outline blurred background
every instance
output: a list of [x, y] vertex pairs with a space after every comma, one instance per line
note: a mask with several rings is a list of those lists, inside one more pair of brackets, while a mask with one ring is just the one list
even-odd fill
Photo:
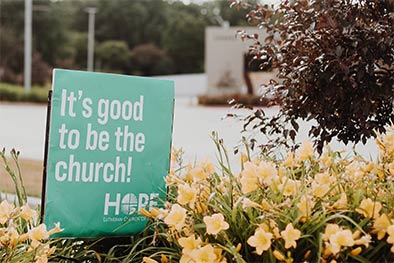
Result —
[[[229, 1], [223, 0], [194, 1], [160, 0], [32, 0], [32, 68], [31, 81], [33, 85], [45, 85], [50, 82], [52, 67], [84, 70], [88, 69], [88, 44], [89, 34], [94, 35], [92, 69], [98, 71], [146, 76], [179, 74], [204, 72], [204, 34], [206, 26], [247, 26], [246, 11], [229, 7]], [[23, 85], [24, 77], [24, 54], [25, 0], [0, 0], [0, 82]], [[89, 15], [91, 24], [89, 30]]]

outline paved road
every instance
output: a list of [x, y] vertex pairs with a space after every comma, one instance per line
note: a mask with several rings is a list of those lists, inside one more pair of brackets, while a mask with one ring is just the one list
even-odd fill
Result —
[[[241, 124], [232, 119], [223, 119], [224, 116], [231, 111], [228, 107], [205, 107], [197, 105], [196, 100], [190, 97], [177, 97], [175, 107], [173, 135], [173, 146], [177, 148], [181, 147], [186, 151], [186, 156], [189, 161], [200, 160], [206, 157], [214, 157], [216, 153], [214, 145], [210, 138], [211, 131], [217, 131], [224, 140], [230, 149], [239, 142], [241, 137], [239, 133], [241, 128]], [[46, 118], [46, 105], [0, 103], [0, 148], [4, 147], [8, 150], [14, 148], [21, 152], [21, 157], [33, 159], [42, 160], [44, 153], [44, 145]], [[377, 150], [373, 141], [369, 141], [366, 146], [358, 145], [357, 148], [365, 157], [371, 156], [373, 157], [377, 155]], [[300, 122], [300, 131], [307, 131], [309, 126], [307, 123]], [[346, 147], [338, 143], [333, 143], [333, 149], [341, 149]], [[298, 141], [302, 141], [306, 139], [306, 132], [298, 136]], [[272, 108], [267, 111], [271, 114], [277, 112], [278, 108]], [[351, 144], [346, 148], [351, 149]]]
[[[241, 124], [233, 120], [221, 120], [230, 110], [228, 107], [206, 107], [198, 106], [193, 98], [184, 98], [176, 98], [174, 119], [173, 138], [173, 144], [176, 148], [183, 147], [191, 160], [195, 158], [201, 158], [214, 155], [214, 145], [211, 141], [210, 137], [211, 131], [218, 131], [229, 145], [234, 145], [239, 139], [239, 132]], [[46, 105], [22, 104], [0, 103], [0, 147], [4, 147], [7, 149], [15, 148], [21, 152], [21, 157], [42, 160], [44, 153], [44, 145], [46, 118]]]

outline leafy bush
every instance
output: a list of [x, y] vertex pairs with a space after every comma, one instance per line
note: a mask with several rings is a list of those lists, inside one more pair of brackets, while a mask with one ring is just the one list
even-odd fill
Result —
[[[167, 57], [166, 52], [155, 45], [156, 44], [148, 43], [146, 44], [141, 44], [134, 47], [131, 51], [131, 56], [133, 65], [133, 69], [139, 71], [140, 74], [149, 76], [155, 74], [165, 74], [172, 71], [173, 63], [171, 59]], [[164, 70], [161, 73], [160, 70]]]
[[10, 84], [0, 83], [0, 101], [21, 102], [47, 103], [48, 99], [48, 93], [49, 87], [43, 87], [33, 86], [31, 92], [26, 94], [23, 88], [23, 87], [15, 85]]
[[[383, 131], [385, 126], [394, 120], [393, 106], [394, 94], [394, 5], [394, 1], [362, 0], [353, 1], [347, 0], [303, 1], [281, 1], [278, 7], [260, 5], [253, 7], [248, 16], [251, 21], [259, 22], [259, 27], [266, 28], [268, 35], [264, 42], [259, 42], [256, 35], [241, 34], [243, 38], [251, 38], [257, 41], [250, 48], [256, 59], [264, 60], [261, 66], [269, 64], [278, 69], [279, 84], [274, 81], [265, 86], [266, 92], [276, 92], [284, 103], [277, 119], [263, 118], [260, 110], [245, 119], [246, 123], [254, 125], [264, 133], [269, 132], [283, 134], [285, 138], [289, 137], [294, 138], [298, 130], [297, 119], [316, 120], [317, 124], [310, 129], [309, 135], [314, 137], [320, 151], [325, 143], [336, 137], [345, 143], [361, 141], [365, 143], [367, 139], [374, 135], [374, 130]], [[293, 125], [288, 127], [283, 125], [275, 131], [278, 118]], [[233, 1], [236, 5], [240, 1]]]
[[106, 41], [99, 44], [96, 49], [96, 58], [101, 66], [101, 70], [109, 72], [122, 73], [127, 72], [130, 62], [130, 52], [127, 43], [124, 41], [117, 41], [109, 40], [111, 41]]
[[[320, 157], [314, 150], [311, 142], [305, 142], [297, 151], [289, 151], [284, 158], [265, 156], [252, 159], [247, 152], [242, 155], [240, 172], [234, 172], [226, 162], [227, 156], [219, 139], [215, 139], [220, 153], [220, 161], [218, 170], [208, 161], [202, 162], [194, 166], [181, 163], [173, 169], [166, 180], [169, 188], [169, 198], [164, 209], [141, 210], [143, 214], [150, 218], [153, 235], [145, 250], [134, 251], [134, 255], [145, 256], [142, 262], [238, 262], [392, 262], [394, 258], [394, 201], [393, 197], [394, 155], [394, 125], [384, 134], [379, 134], [376, 142], [380, 149], [380, 157], [375, 161], [369, 161], [359, 156], [347, 157], [339, 152], [332, 152], [328, 146]], [[173, 160], [182, 161], [178, 152]]]

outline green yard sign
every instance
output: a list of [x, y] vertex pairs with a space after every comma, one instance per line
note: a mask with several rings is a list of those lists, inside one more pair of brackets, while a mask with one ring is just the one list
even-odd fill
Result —
[[150, 78], [54, 69], [54, 76], [50, 115], [44, 203], [44, 221], [49, 228], [59, 221], [64, 230], [56, 237], [90, 237], [130, 235], [140, 231], [146, 226], [146, 219], [138, 213], [139, 209], [160, 206], [160, 202], [166, 195], [164, 178], [168, 172], [171, 146], [174, 94], [174, 86], [172, 81], [159, 80]]

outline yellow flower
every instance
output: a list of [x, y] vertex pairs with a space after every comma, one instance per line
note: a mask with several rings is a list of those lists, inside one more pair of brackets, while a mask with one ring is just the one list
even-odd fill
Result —
[[205, 180], [207, 178], [207, 174], [202, 167], [198, 166], [197, 166], [193, 168], [189, 171], [191, 177], [192, 177], [194, 181]]
[[150, 207], [150, 210], [149, 211], [151, 216], [155, 217], [159, 219], [163, 219], [168, 213], [168, 211], [164, 209], [160, 208], [160, 209], [154, 207]]
[[270, 185], [272, 182], [274, 180], [278, 178], [278, 172], [274, 164], [270, 162], [266, 162], [262, 161], [258, 166], [256, 171], [257, 173], [258, 178], [262, 179], [262, 181], [266, 184]]
[[202, 246], [202, 242], [200, 237], [196, 238], [194, 234], [187, 237], [182, 237], [178, 239], [178, 242], [181, 247], [185, 249], [192, 250], [198, 248], [201, 244]]
[[279, 184], [279, 189], [282, 191], [284, 196], [292, 196], [296, 195], [300, 186], [300, 182], [296, 180], [288, 179], [285, 182], [280, 185]]
[[362, 251], [362, 248], [360, 247], [358, 247], [354, 249], [351, 251], [351, 253], [354, 257], [355, 256], [359, 255]]
[[32, 229], [27, 233], [29, 233], [29, 237], [31, 240], [40, 241], [49, 238], [49, 232], [48, 232], [45, 224], [40, 224], [40, 225]]
[[55, 223], [55, 227], [52, 229], [48, 231], [49, 235], [52, 235], [60, 232], [64, 230], [60, 228], [60, 223], [58, 222], [59, 223]]
[[255, 177], [242, 176], [242, 177], [240, 180], [241, 186], [241, 190], [243, 194], [247, 194], [256, 190], [257, 188], [258, 190], [258, 179]]
[[320, 160], [320, 165], [325, 168], [328, 168], [332, 166], [333, 164], [333, 160], [330, 154], [328, 153], [330, 152], [325, 152], [321, 155]]
[[143, 207], [144, 208], [142, 208], [137, 212], [140, 214], [146, 217], [151, 219], [152, 217], [153, 219], [153, 215], [147, 210]]
[[301, 236], [301, 232], [293, 227], [292, 223], [288, 223], [284, 231], [281, 231], [281, 235], [282, 237], [285, 241], [285, 248], [288, 249], [291, 247], [297, 248], [295, 247], [297, 246], [296, 242]]
[[380, 136], [380, 140], [377, 140], [377, 144], [379, 147], [381, 151], [381, 155], [384, 157], [393, 157], [394, 155], [394, 137], [393, 128], [392, 126], [388, 128], [386, 134], [384, 134]]
[[14, 205], [9, 203], [8, 202], [7, 200], [3, 200], [0, 204], [0, 224], [4, 224], [9, 220], [11, 216], [14, 211]]
[[336, 209], [342, 210], [343, 209], [347, 209], [348, 202], [347, 201], [347, 196], [345, 192], [342, 192], [340, 198], [333, 204], [333, 208]]
[[373, 233], [377, 233], [377, 237], [379, 241], [380, 240], [383, 239], [386, 233], [388, 228], [391, 224], [391, 223], [387, 215], [386, 214], [382, 214], [381, 216], [375, 219], [373, 226]]
[[273, 234], [269, 232], [266, 232], [263, 228], [259, 227], [255, 231], [254, 235], [250, 237], [247, 241], [247, 243], [251, 246], [256, 248], [256, 252], [258, 255], [262, 255], [263, 251], [264, 251], [268, 250], [271, 246], [271, 239], [273, 238]]
[[176, 230], [181, 231], [181, 230], [185, 224], [186, 216], [186, 209], [177, 204], [174, 204], [171, 208], [171, 210], [167, 216], [165, 217], [164, 221], [167, 225], [175, 227]]
[[159, 262], [155, 260], [148, 257], [143, 257], [143, 263], [159, 263]]
[[368, 248], [370, 243], [371, 243], [372, 239], [372, 237], [368, 234], [364, 236], [363, 236], [360, 238], [356, 240], [355, 240], [354, 244], [357, 245], [363, 245], [367, 248]]
[[1, 235], [0, 236], [0, 248], [5, 247], [6, 249], [9, 248], [14, 249], [17, 244], [19, 240], [19, 235], [17, 231], [14, 227], [9, 227], [6, 229], [0, 229], [3, 231], [0, 231]]
[[36, 211], [30, 208], [28, 204], [25, 204], [22, 208], [21, 210], [20, 217], [28, 221], [31, 221], [36, 220], [37, 216], [38, 216]]
[[319, 173], [315, 175], [314, 180], [316, 182], [322, 184], [326, 184], [330, 186], [337, 181], [335, 177], [330, 175], [328, 172], [323, 172], [325, 173]]
[[196, 214], [200, 214], [205, 213], [208, 209], [207, 205], [201, 202], [198, 202], [196, 205], [196, 207], [194, 211]]
[[195, 189], [191, 187], [188, 184], [178, 185], [178, 193], [177, 200], [179, 204], [184, 205], [189, 204], [191, 208], [194, 208], [194, 204], [196, 199], [196, 189]]
[[336, 224], [327, 224], [325, 231], [325, 232], [322, 237], [322, 238], [324, 241], [328, 241], [330, 237], [331, 236], [340, 231], [342, 229]]
[[206, 173], [211, 174], [213, 174], [215, 171], [214, 165], [207, 159], [203, 161], [202, 161], [200, 165]]
[[241, 173], [241, 177], [240, 181], [241, 185], [241, 189], [242, 193], [246, 194], [255, 190], [258, 188], [258, 180], [256, 168], [257, 170], [257, 168], [255, 164], [251, 162], [247, 162], [246, 164], [245, 162], [244, 168]]
[[311, 197], [306, 195], [305, 195], [301, 197], [300, 201], [297, 205], [300, 218], [301, 217], [307, 217], [311, 216], [312, 210], [312, 206], [313, 208], [314, 204]]
[[360, 181], [364, 178], [364, 174], [365, 174], [361, 168], [361, 164], [357, 161], [352, 161], [346, 168], [346, 172], [348, 175], [350, 180], [357, 182]]
[[272, 209], [272, 205], [265, 199], [263, 199], [261, 203], [262, 207], [262, 209], [266, 211], [270, 211]]
[[220, 213], [216, 213], [218, 214], [214, 214], [211, 216], [205, 216], [203, 219], [203, 220], [206, 225], [206, 231], [208, 234], [217, 235], [220, 231], [225, 230], [226, 230], [229, 228], [229, 224], [224, 220], [224, 216]]
[[295, 157], [294, 152], [288, 152], [286, 158], [283, 162], [283, 164], [284, 166], [289, 168], [293, 168], [297, 166], [295, 159]]
[[366, 164], [361, 167], [361, 169], [364, 173], [368, 173], [374, 170], [375, 166], [373, 162], [367, 162]]
[[392, 253], [394, 253], [394, 225], [390, 225], [387, 230], [388, 235], [389, 235], [387, 239], [387, 243], [392, 244], [393, 244], [393, 245], [390, 250], [391, 250]]
[[161, 255], [161, 263], [169, 263], [169, 260], [166, 255], [162, 254]]
[[211, 244], [209, 244], [197, 249], [195, 249], [191, 252], [190, 257], [197, 263], [214, 263], [218, 261], [217, 254], [216, 254], [214, 249]]
[[359, 207], [359, 208], [356, 209], [357, 212], [365, 216], [366, 217], [373, 218], [375, 219], [379, 217], [379, 213], [382, 207], [381, 203], [372, 201], [370, 198], [369, 198], [362, 200], [362, 201]]
[[285, 261], [286, 259], [284, 255], [279, 251], [278, 250], [274, 250], [273, 253], [274, 257], [280, 261]]
[[311, 187], [312, 192], [315, 197], [321, 198], [325, 196], [328, 192], [330, 190], [330, 186], [329, 184], [319, 183], [315, 181], [313, 181]]
[[341, 247], [350, 247], [354, 245], [354, 241], [352, 236], [352, 232], [351, 231], [346, 229], [347, 230], [342, 230], [335, 233], [329, 237], [330, 247], [330, 249], [333, 254], [337, 254], [340, 251]]
[[257, 166], [252, 162], [247, 162], [244, 164], [244, 168], [241, 172], [241, 176], [244, 177], [257, 178]]
[[309, 159], [314, 156], [314, 151], [313, 144], [309, 141], [304, 141], [300, 147], [297, 151], [297, 157], [299, 161], [304, 161]]

